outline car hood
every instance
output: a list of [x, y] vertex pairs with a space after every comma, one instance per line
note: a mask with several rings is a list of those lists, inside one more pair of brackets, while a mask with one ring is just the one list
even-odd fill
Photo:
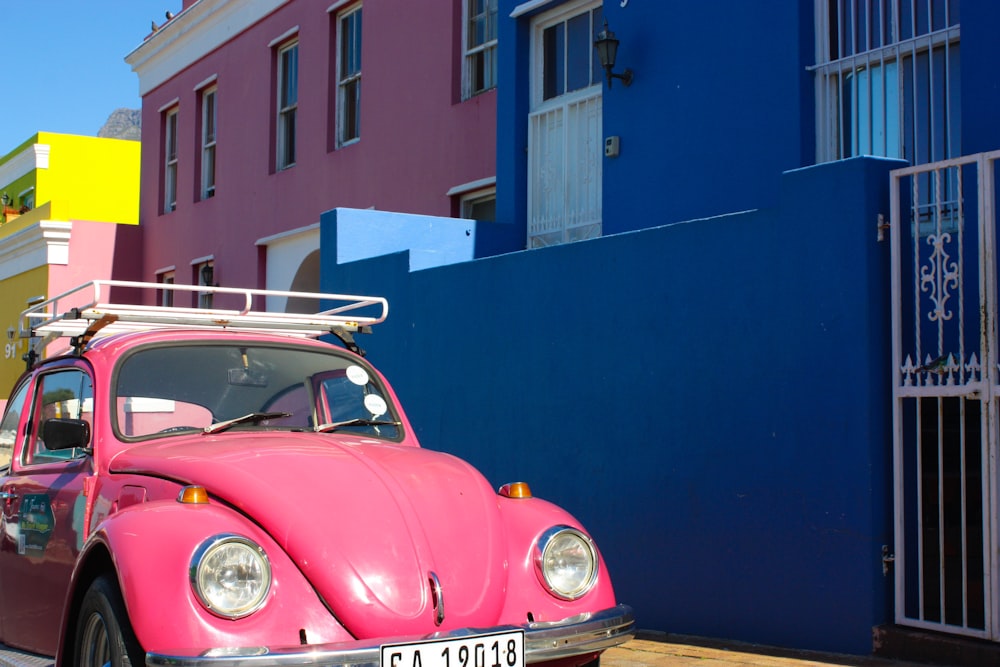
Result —
[[[254, 432], [183, 436], [136, 446], [117, 455], [110, 465], [110, 471], [154, 475], [206, 487], [212, 495], [238, 508], [260, 524], [289, 555], [344, 626], [358, 638], [414, 633], [468, 626], [488, 626], [498, 621], [506, 585], [506, 549], [496, 494], [482, 475], [457, 457], [412, 446], [396, 445], [334, 434]], [[435, 577], [441, 586], [445, 618], [439, 626], [432, 587]]]

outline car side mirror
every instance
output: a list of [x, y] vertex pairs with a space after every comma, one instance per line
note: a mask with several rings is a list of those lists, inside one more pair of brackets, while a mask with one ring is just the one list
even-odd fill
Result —
[[62, 450], [74, 448], [86, 448], [90, 441], [90, 426], [87, 421], [76, 419], [52, 418], [44, 421], [42, 431], [42, 438], [48, 450]]

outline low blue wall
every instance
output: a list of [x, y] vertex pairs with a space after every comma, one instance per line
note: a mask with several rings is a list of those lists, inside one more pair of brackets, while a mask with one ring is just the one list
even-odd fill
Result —
[[[456, 453], [479, 467], [495, 486], [514, 480], [529, 481], [536, 495], [564, 504], [593, 532], [610, 568], [619, 598], [635, 607], [640, 628], [814, 649], [869, 654], [871, 626], [891, 620], [890, 581], [881, 575], [881, 545], [891, 543], [889, 335], [889, 245], [875, 241], [877, 214], [888, 214], [888, 171], [900, 163], [864, 158], [785, 173], [778, 208], [664, 226], [590, 241], [410, 272], [406, 252], [340, 266], [324, 261], [321, 279], [323, 291], [384, 294], [391, 301], [390, 319], [360, 343], [394, 384], [424, 446]], [[336, 237], [336, 216], [323, 217], [323, 244]]]

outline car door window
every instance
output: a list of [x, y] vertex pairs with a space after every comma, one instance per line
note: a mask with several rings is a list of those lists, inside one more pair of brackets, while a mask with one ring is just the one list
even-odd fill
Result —
[[29, 387], [29, 383], [25, 382], [7, 404], [7, 408], [0, 426], [0, 470], [8, 469], [12, 456], [13, 448], [18, 436], [18, 429], [20, 422], [20, 418], [27, 408], [26, 403]]
[[79, 369], [72, 369], [45, 374], [39, 376], [35, 394], [36, 400], [36, 410], [33, 416], [29, 445], [26, 449], [25, 464], [48, 462], [76, 457], [79, 453], [79, 449], [57, 450], [48, 449], [43, 437], [45, 422], [50, 419], [72, 419], [85, 421], [92, 426], [93, 402], [92, 383], [88, 374]]

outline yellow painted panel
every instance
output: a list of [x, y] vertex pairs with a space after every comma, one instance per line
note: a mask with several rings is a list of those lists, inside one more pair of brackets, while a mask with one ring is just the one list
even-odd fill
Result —
[[140, 167], [140, 142], [40, 132], [38, 136], [38, 143], [50, 145], [48, 169], [36, 170], [36, 205], [47, 201], [60, 202], [57, 220], [83, 220], [129, 224], [138, 224]]
[[8, 397], [14, 383], [26, 367], [21, 356], [28, 352], [28, 340], [19, 338], [18, 333], [18, 317], [27, 306], [27, 300], [32, 297], [47, 295], [48, 283], [48, 266], [43, 266], [0, 281], [0, 349], [3, 353], [0, 357], [0, 394], [4, 400]]
[[0, 241], [43, 220], [54, 220], [53, 207], [51, 203], [47, 203], [32, 210], [13, 218], [6, 222], [0, 224]]

